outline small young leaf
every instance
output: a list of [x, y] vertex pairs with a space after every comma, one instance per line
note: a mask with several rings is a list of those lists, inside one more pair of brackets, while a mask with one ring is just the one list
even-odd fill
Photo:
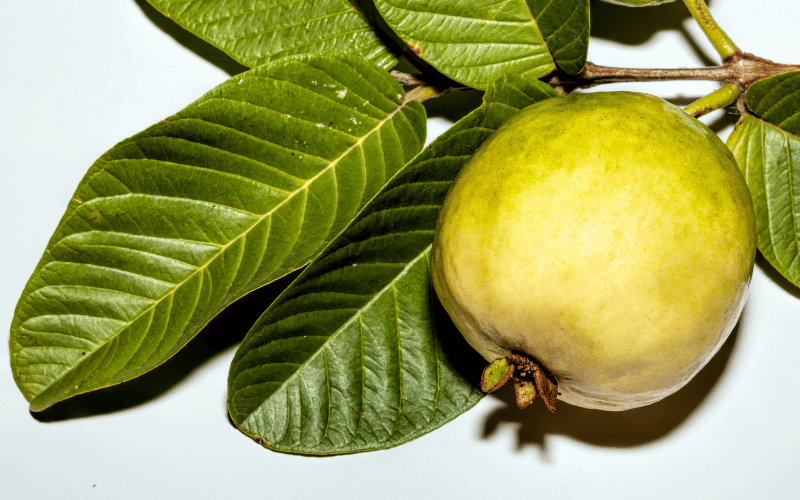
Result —
[[506, 76], [494, 86], [491, 96], [508, 98], [503, 102], [488, 102], [457, 123], [390, 181], [353, 221], [276, 300], [252, 328], [234, 357], [228, 380], [229, 412], [236, 426], [268, 448], [290, 452], [316, 454], [350, 453], [392, 447], [420, 436], [448, 422], [477, 403], [482, 394], [455, 370], [438, 338], [431, 312], [433, 294], [429, 275], [430, 255], [433, 233], [444, 196], [459, 170], [511, 108], [520, 108], [557, 94], [541, 81]]
[[397, 57], [368, 19], [373, 6], [366, 0], [300, 0], [289, 2], [274, 0], [260, 0], [245, 2], [234, 0], [147, 0], [158, 10], [187, 30], [220, 49], [245, 66], [254, 67], [289, 55], [329, 51], [356, 54], [386, 69], [397, 63]]
[[748, 89], [746, 97], [747, 106], [752, 114], [784, 130], [796, 135], [800, 135], [800, 70], [781, 74], [756, 82]]
[[[502, 2], [468, 2], [457, 0], [430, 2], [423, 0], [375, 0], [376, 7], [387, 23], [417, 56], [429, 63], [445, 75], [461, 83], [479, 89], [485, 89], [503, 74], [524, 73], [535, 79], [544, 76], [554, 69], [554, 61], [531, 9], [525, 0], [509, 0]], [[567, 33], [564, 38], [556, 33], [555, 20], [560, 18], [570, 30], [574, 30], [571, 17], [562, 16], [558, 7], [551, 11], [541, 5], [540, 12], [544, 15], [555, 12], [548, 22], [550, 36], [559, 43], [572, 36]], [[567, 59], [574, 57], [577, 51], [566, 49]], [[571, 6], [576, 0], [568, 0]]]
[[65, 398], [134, 378], [171, 357], [223, 308], [246, 293], [303, 266], [349, 223], [353, 216], [423, 145], [426, 120], [424, 108], [417, 102], [403, 102], [403, 90], [387, 72], [353, 55], [323, 54], [282, 59], [230, 79], [176, 115], [115, 146], [92, 166], [79, 186], [22, 295], [13, 320], [10, 343], [12, 368], [17, 384], [36, 411]]
[[[771, 265], [794, 284], [800, 286], [800, 137], [751, 115], [744, 115], [726, 142], [734, 154], [744, 175], [752, 196], [755, 210], [758, 248]], [[775, 110], [777, 105], [756, 106], [762, 113], [764, 109]], [[757, 102], [767, 102], [772, 98], [767, 94]]]

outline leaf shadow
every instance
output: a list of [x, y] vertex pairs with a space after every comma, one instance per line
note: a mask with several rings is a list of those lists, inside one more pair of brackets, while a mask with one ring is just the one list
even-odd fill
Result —
[[458, 373], [479, 392], [481, 375], [487, 363], [466, 341], [448, 315], [432, 286], [430, 290], [431, 298], [432, 316], [436, 335], [449, 362]]
[[161, 13], [145, 0], [134, 0], [147, 18], [157, 27], [166, 34], [173, 38], [179, 44], [213, 65], [219, 68], [232, 76], [239, 74], [250, 69], [233, 59], [223, 51], [219, 49], [183, 28], [171, 19]]
[[[590, 0], [590, 10], [591, 36], [624, 45], [640, 45], [644, 44], [657, 34], [666, 31], [676, 31], [680, 33], [704, 66], [708, 66], [717, 64], [714, 58], [708, 55], [692, 36], [686, 28], [685, 21], [691, 19], [691, 15], [682, 1], [675, 1], [653, 6], [637, 8], [613, 4], [598, 0]], [[712, 1], [706, 1], [710, 5]]]
[[[535, 404], [523, 411], [516, 407], [513, 390], [505, 387], [492, 395], [506, 403], [488, 415], [484, 424], [483, 437], [488, 438], [504, 426], [511, 425], [518, 429], [517, 450], [533, 445], [538, 448], [546, 461], [547, 455], [547, 437], [554, 435], [566, 436], [585, 443], [601, 447], [618, 448], [630, 448], [648, 445], [665, 438], [678, 429], [702, 405], [723, 375], [732, 355], [739, 333], [741, 319], [715, 356], [690, 382], [676, 393], [656, 403], [640, 408], [619, 412], [586, 409], [559, 402], [556, 413], [551, 413], [541, 404]], [[746, 314], [747, 306], [742, 316]]]
[[774, 283], [781, 287], [782, 290], [795, 298], [800, 299], [800, 288], [780, 273], [759, 251], [756, 258], [756, 266]]
[[191, 374], [215, 357], [241, 342], [252, 325], [281, 292], [300, 274], [296, 271], [254, 291], [243, 297], [222, 311], [177, 353], [161, 365], [138, 377], [113, 386], [78, 395], [39, 412], [30, 412], [36, 420], [48, 423], [114, 413], [130, 409], [158, 399], [189, 378]]
[[475, 90], [465, 90], [467, 91], [451, 92], [435, 99], [431, 99], [423, 103], [427, 114], [428, 118], [443, 118], [454, 123], [467, 115], [483, 103], [484, 92]]

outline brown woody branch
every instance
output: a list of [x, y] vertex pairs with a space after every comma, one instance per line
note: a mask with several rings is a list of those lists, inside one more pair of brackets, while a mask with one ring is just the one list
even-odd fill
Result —
[[[733, 84], [743, 91], [756, 81], [789, 71], [800, 70], [800, 65], [792, 65], [776, 63], [747, 53], [737, 52], [730, 57], [720, 66], [700, 68], [652, 69], [621, 68], [602, 66], [587, 62], [583, 69], [578, 75], [554, 74], [548, 79], [548, 83], [555, 87], [568, 91], [577, 88], [584, 88], [602, 84], [626, 82], [693, 80], [714, 81]], [[455, 90], [464, 90], [468, 87], [458, 86], [451, 80], [443, 80], [440, 74], [428, 80], [426, 75], [413, 75], [397, 71], [390, 72], [397, 81], [404, 85], [411, 86], [429, 85], [439, 89], [440, 95]], [[446, 81], [450, 85], [441, 85]]]
[[654, 69], [620, 68], [601, 66], [588, 62], [578, 75], [572, 76], [559, 75], [557, 79], [558, 83], [571, 88], [582, 87], [589, 87], [601, 84], [625, 82], [692, 80], [717, 81], [723, 83], [731, 83], [744, 90], [756, 81], [793, 70], [800, 70], [800, 66], [776, 63], [747, 53], [737, 52], [730, 57], [720, 66], [700, 68]]

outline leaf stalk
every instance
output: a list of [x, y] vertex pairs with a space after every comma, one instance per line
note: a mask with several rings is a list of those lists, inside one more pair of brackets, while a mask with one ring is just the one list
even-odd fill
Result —
[[740, 51], [731, 38], [721, 29], [712, 16], [704, 0], [683, 0], [685, 4], [704, 33], [722, 59], [724, 61]]
[[710, 94], [699, 99], [687, 106], [684, 110], [687, 114], [697, 118], [717, 109], [733, 104], [738, 99], [741, 94], [740, 88], [732, 83], [726, 83], [719, 89]]

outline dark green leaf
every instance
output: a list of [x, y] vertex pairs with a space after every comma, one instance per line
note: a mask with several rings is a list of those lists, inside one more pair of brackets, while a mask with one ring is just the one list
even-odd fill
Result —
[[746, 99], [748, 109], [756, 116], [784, 130], [796, 135], [800, 135], [800, 70], [777, 75], [754, 83], [747, 91]]
[[501, 100], [488, 102], [457, 123], [397, 175], [360, 214], [267, 310], [243, 341], [233, 361], [229, 377], [229, 410], [235, 425], [267, 447], [288, 452], [320, 454], [350, 453], [396, 446], [435, 429], [472, 407], [480, 398], [480, 393], [453, 368], [437, 335], [431, 311], [432, 291], [429, 275], [431, 241], [441, 203], [458, 170], [511, 111], [556, 94], [542, 82], [514, 77], [496, 83], [487, 98]]
[[[459, 0], [445, 0], [434, 2], [423, 0], [374, 0], [378, 10], [391, 28], [418, 56], [452, 79], [478, 89], [485, 89], [501, 75], [524, 73], [533, 78], [545, 76], [554, 69], [554, 62], [538, 24], [525, 0], [509, 0], [502, 2], [471, 2]], [[571, 27], [571, 20], [555, 12], [549, 22], [550, 34], [561, 42], [561, 36], [555, 33], [555, 19], [561, 19]], [[574, 55], [571, 50], [565, 50], [568, 59]]]
[[367, 0], [299, 0], [288, 2], [277, 0], [256, 0], [247, 2], [236, 0], [148, 0], [154, 7], [184, 28], [227, 53], [235, 60], [248, 67], [254, 67], [279, 58], [295, 54], [331, 51], [358, 55], [387, 69], [396, 64], [397, 59], [368, 19], [374, 6]]
[[354, 56], [332, 54], [289, 57], [230, 79], [176, 115], [115, 146], [92, 166], [79, 186], [17, 306], [10, 339], [13, 372], [19, 387], [36, 411], [68, 397], [130, 379], [166, 361], [223, 308], [246, 293], [304, 265], [350, 222], [355, 213], [421, 148], [425, 135], [425, 110], [418, 102], [403, 103], [402, 88], [383, 70]]
[[547, 46], [559, 67], [570, 74], [576, 74], [581, 71], [586, 61], [588, 49], [590, 30], [590, 13], [589, 0], [527, 0], [530, 9], [544, 37]]
[[[729, 138], [727, 144], [733, 152], [743, 172], [752, 196], [755, 210], [758, 248], [770, 264], [794, 284], [800, 286], [800, 138], [790, 133], [751, 115], [744, 115]], [[760, 102], [771, 100], [768, 94]], [[775, 109], [774, 105], [766, 108]]]

